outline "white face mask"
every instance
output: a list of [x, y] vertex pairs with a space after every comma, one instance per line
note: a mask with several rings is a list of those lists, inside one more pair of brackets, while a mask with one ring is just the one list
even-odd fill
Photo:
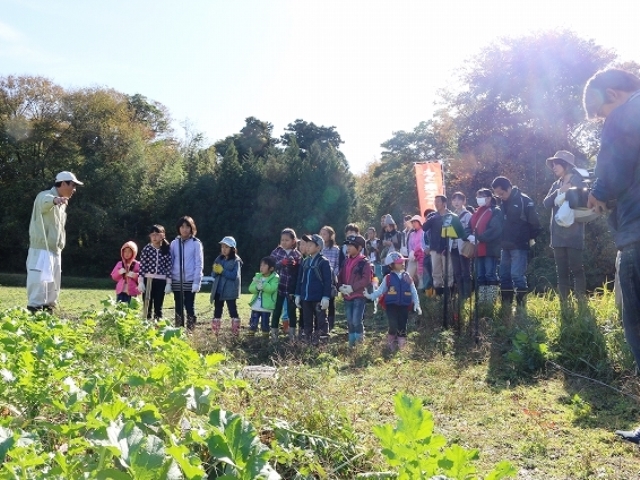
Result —
[[476, 200], [477, 205], [480, 207], [485, 206], [486, 197], [477, 197]]

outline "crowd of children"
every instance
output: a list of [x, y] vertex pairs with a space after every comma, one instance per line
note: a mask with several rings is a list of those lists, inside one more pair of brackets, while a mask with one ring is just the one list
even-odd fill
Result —
[[[248, 335], [253, 336], [259, 331], [262, 336], [277, 340], [282, 330], [291, 342], [300, 339], [315, 345], [328, 337], [335, 324], [335, 300], [341, 294], [344, 307], [349, 345], [354, 346], [364, 341], [364, 318], [366, 302], [383, 297], [389, 321], [388, 344], [390, 349], [401, 348], [405, 344], [408, 313], [412, 309], [421, 314], [414, 277], [404, 270], [407, 260], [415, 273], [422, 270], [423, 235], [416, 235], [421, 226], [420, 220], [409, 236], [397, 231], [391, 215], [386, 215], [383, 219], [386, 240], [377, 239], [375, 228], [369, 227], [366, 240], [355, 223], [345, 226], [345, 240], [340, 248], [336, 242], [336, 231], [330, 226], [324, 225], [317, 234], [306, 234], [298, 238], [294, 229], [286, 228], [281, 231], [279, 245], [263, 259], [249, 286], [251, 315], [248, 324]], [[142, 294], [146, 319], [157, 321], [163, 317], [164, 296], [173, 292], [175, 307], [175, 325], [193, 330], [196, 324], [195, 299], [203, 281], [203, 249], [194, 220], [188, 216], [182, 216], [176, 226], [177, 237], [169, 243], [163, 225], [154, 225], [149, 232], [149, 242], [142, 250], [139, 263], [136, 259], [138, 248], [134, 242], [128, 241], [122, 246], [120, 259], [111, 274], [116, 284], [117, 301], [129, 303], [132, 297]], [[219, 242], [220, 253], [213, 262], [210, 301], [213, 305], [212, 332], [220, 334], [225, 303], [230, 319], [230, 330], [233, 335], [240, 334], [241, 324], [237, 301], [240, 297], [242, 263], [234, 236], [226, 236]], [[408, 246], [409, 254], [406, 258], [400, 253], [402, 246]], [[386, 275], [382, 275], [382, 265], [386, 270]], [[408, 224], [417, 220], [414, 216]]]

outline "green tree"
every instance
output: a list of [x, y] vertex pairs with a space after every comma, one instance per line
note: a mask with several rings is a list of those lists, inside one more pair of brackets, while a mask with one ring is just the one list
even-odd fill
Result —
[[[479, 171], [483, 169], [506, 175], [540, 201], [551, 179], [543, 160], [561, 148], [576, 152], [581, 163], [586, 160], [579, 150], [574, 133], [577, 127], [585, 123], [581, 101], [583, 88], [588, 78], [615, 58], [615, 53], [578, 37], [572, 32], [555, 30], [528, 36], [503, 39], [486, 47], [459, 71], [459, 90], [446, 92], [443, 97], [446, 110], [453, 113], [460, 155], [464, 169]], [[465, 179], [464, 190], [469, 191], [486, 184], [486, 178], [476, 178], [472, 175]]]
[[315, 125], [313, 122], [307, 122], [298, 118], [295, 122], [289, 124], [285, 129], [285, 133], [281, 138], [281, 142], [286, 146], [291, 145], [294, 138], [297, 145], [300, 150], [303, 157], [308, 154], [313, 144], [316, 143], [322, 148], [332, 147], [337, 150], [343, 142], [335, 126], [327, 127]]
[[238, 157], [241, 162], [251, 153], [258, 158], [264, 158], [271, 147], [277, 146], [278, 140], [272, 137], [273, 126], [271, 123], [259, 120], [255, 117], [249, 117], [245, 119], [245, 125], [239, 133], [229, 136], [215, 144], [216, 150], [221, 158], [226, 154], [226, 150], [232, 142], [237, 152]]

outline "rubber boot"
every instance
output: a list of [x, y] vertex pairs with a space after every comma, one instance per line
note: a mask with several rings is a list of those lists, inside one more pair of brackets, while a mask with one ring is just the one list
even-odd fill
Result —
[[178, 327], [182, 327], [184, 326], [184, 322], [182, 316], [177, 314], [175, 316], [175, 326]]
[[221, 319], [219, 318], [213, 318], [211, 326], [212, 326], [212, 330], [215, 335], [218, 335], [220, 330], [221, 323]]
[[[271, 341], [275, 341], [274, 342], [278, 340], [279, 333], [279, 329], [277, 328], [271, 328], [270, 333], [270, 337]], [[291, 331], [291, 330], [292, 329], [288, 330]]]
[[297, 340], [297, 335], [296, 328], [290, 327], [289, 326], [288, 333], [288, 338], [290, 342], [293, 342]]
[[398, 350], [403, 350], [406, 345], [407, 341], [407, 337], [405, 336], [398, 336], [397, 338]]
[[516, 302], [517, 306], [523, 309], [526, 309], [526, 302], [527, 290], [517, 290], [516, 293]]
[[355, 342], [356, 344], [360, 344], [364, 343], [364, 333], [355, 333]]
[[240, 325], [241, 323], [239, 318], [232, 318], [231, 323], [231, 329], [232, 335], [236, 336], [239, 335], [240, 331]]
[[388, 334], [387, 337], [387, 346], [390, 351], [393, 352], [395, 351], [397, 347], [396, 343], [397, 339], [396, 335]]
[[514, 294], [513, 290], [500, 290], [501, 299], [503, 308], [509, 307], [511, 306], [513, 302]]
[[349, 333], [348, 336], [348, 343], [350, 347], [354, 347], [356, 342], [356, 334], [354, 333]]
[[197, 317], [195, 316], [187, 316], [187, 330], [192, 331], [196, 328], [195, 327], [197, 321]]

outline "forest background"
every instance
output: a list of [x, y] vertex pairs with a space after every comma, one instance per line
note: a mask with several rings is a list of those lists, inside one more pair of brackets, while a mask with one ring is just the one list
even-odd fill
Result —
[[[270, 121], [249, 116], [240, 131], [209, 145], [204, 134], [186, 127], [182, 140], [172, 129], [171, 114], [163, 105], [141, 94], [129, 95], [104, 87], [65, 89], [48, 78], [29, 76], [0, 76], [0, 255], [3, 272], [23, 272], [28, 246], [28, 227], [34, 195], [50, 187], [57, 172], [70, 169], [84, 182], [68, 207], [67, 246], [62, 257], [65, 275], [106, 276], [118, 258], [121, 244], [130, 239], [146, 245], [149, 227], [156, 222], [166, 226], [169, 240], [175, 235], [175, 223], [182, 214], [194, 217], [205, 251], [205, 275], [219, 250], [218, 241], [227, 234], [236, 237], [246, 279], [258, 268], [259, 260], [277, 245], [281, 228], [291, 227], [300, 233], [316, 232], [324, 225], [333, 225], [340, 241], [343, 227], [350, 222], [378, 228], [380, 215], [390, 212], [399, 223], [402, 215], [419, 213], [413, 162], [443, 160], [448, 194], [460, 190], [473, 200], [477, 188], [488, 187], [495, 176], [504, 174], [535, 200], [543, 223], [548, 226], [550, 214], [540, 205], [554, 179], [544, 160], [563, 148], [575, 153], [578, 166], [593, 168], [599, 142], [600, 123], [585, 120], [581, 95], [585, 82], [599, 69], [616, 64], [617, 52], [563, 30], [498, 40], [467, 61], [440, 92], [435, 113], [410, 131], [398, 131], [382, 145], [384, 153], [361, 174], [354, 176], [340, 147], [342, 141], [336, 127], [316, 125], [311, 119], [293, 119], [280, 138], [273, 137]], [[604, 218], [587, 225], [585, 259], [589, 289], [598, 288], [613, 277], [615, 249]], [[555, 269], [546, 228], [533, 250], [529, 274], [533, 286], [540, 290], [555, 285]], [[618, 65], [639, 72], [640, 64]]]

